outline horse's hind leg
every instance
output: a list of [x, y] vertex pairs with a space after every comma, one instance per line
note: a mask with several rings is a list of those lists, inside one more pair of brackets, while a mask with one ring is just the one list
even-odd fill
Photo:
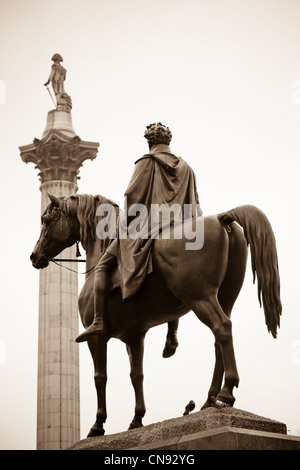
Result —
[[222, 352], [220, 346], [216, 340], [215, 343], [215, 365], [211, 385], [208, 392], [208, 396], [206, 401], [200, 410], [202, 410], [213, 405], [212, 398], [217, 396], [221, 389], [223, 379], [224, 371], [223, 361], [222, 356]]
[[[207, 399], [201, 409], [204, 409], [213, 405], [212, 397], [216, 397], [221, 390], [224, 373], [224, 369], [222, 353], [219, 343], [215, 340], [215, 364], [212, 381], [208, 393]], [[218, 298], [220, 304], [226, 316], [230, 319], [232, 309], [238, 294], [235, 290], [231, 284], [230, 288], [225, 282], [221, 287], [219, 291]]]
[[144, 342], [144, 334], [133, 338], [127, 341], [126, 344], [128, 354], [130, 362], [130, 369], [131, 367], [130, 375], [135, 394], [135, 414], [133, 419], [130, 424], [129, 429], [131, 429], [143, 426], [142, 421], [146, 411], [144, 399], [143, 388], [143, 364]]
[[98, 334], [91, 337], [88, 341], [88, 345], [93, 359], [94, 367], [94, 378], [97, 395], [97, 403], [98, 405], [96, 417], [96, 421], [89, 432], [88, 437], [104, 435], [105, 431], [102, 424], [105, 422], [107, 417], [106, 402], [106, 394], [107, 372], [107, 339], [105, 335]]
[[[231, 406], [232, 406], [235, 400], [232, 393], [234, 385], [236, 388], [239, 382], [239, 378], [236, 365], [233, 344], [230, 319], [226, 316], [219, 303], [216, 297], [212, 296], [206, 300], [198, 301], [191, 301], [187, 302], [199, 319], [211, 329], [215, 337], [216, 342], [220, 347], [225, 375], [225, 380], [224, 385], [217, 395], [216, 399]], [[215, 382], [222, 380], [221, 375], [222, 369], [220, 366], [220, 355], [218, 349], [216, 349], [218, 354], [217, 359], [217, 369], [215, 370], [217, 381]]]
[[[226, 274], [218, 293], [218, 301], [226, 316], [230, 319], [233, 306], [239, 294], [244, 281], [247, 259], [247, 245], [244, 238], [242, 230], [235, 224], [231, 224], [231, 233], [229, 233], [229, 247], [228, 262]], [[211, 406], [213, 404], [211, 398], [212, 396], [216, 397], [221, 390], [224, 370], [222, 354], [220, 346], [216, 340], [215, 345], [215, 356], [216, 358], [214, 371], [211, 385], [208, 394], [207, 400], [201, 409]]]

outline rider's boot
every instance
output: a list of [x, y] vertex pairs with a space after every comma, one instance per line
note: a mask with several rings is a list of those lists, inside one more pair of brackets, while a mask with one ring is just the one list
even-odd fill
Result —
[[94, 316], [93, 323], [81, 334], [74, 340], [78, 343], [83, 342], [89, 340], [93, 336], [98, 334], [102, 334], [106, 332], [103, 318], [105, 314], [107, 306], [108, 291], [107, 284], [107, 273], [103, 272], [101, 276], [98, 276], [97, 281], [99, 284], [94, 286]]
[[96, 311], [93, 322], [84, 332], [77, 337], [75, 341], [78, 343], [83, 342], [88, 340], [93, 336], [99, 334], [101, 334], [105, 332], [103, 318], [102, 313], [98, 312], [98, 314]]

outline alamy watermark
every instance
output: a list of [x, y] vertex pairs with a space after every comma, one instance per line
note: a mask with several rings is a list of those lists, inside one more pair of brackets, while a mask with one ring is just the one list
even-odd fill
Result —
[[0, 80], [0, 104], [6, 104], [6, 86], [4, 81], [2, 80]]
[[292, 94], [292, 100], [293, 104], [300, 104], [300, 80], [294, 80], [292, 83], [292, 89], [294, 90]]
[[97, 223], [96, 232], [99, 239], [115, 239], [118, 233], [119, 240], [128, 238], [135, 239], [141, 238], [142, 239], [186, 239], [185, 246], [186, 250], [199, 250], [203, 247], [204, 241], [204, 219], [199, 205], [184, 204], [183, 210], [181, 204], [166, 205], [168, 204], [151, 204], [149, 212], [145, 205], [141, 204], [134, 204], [127, 208], [125, 199], [125, 210], [120, 212], [118, 218], [115, 206], [111, 204], [107, 203], [99, 205], [96, 211], [96, 215], [103, 218]]
[[291, 347], [292, 347], [293, 350], [291, 360], [292, 358], [292, 363], [295, 365], [299, 365], [300, 363], [300, 339], [296, 340], [294, 340]]
[[5, 365], [6, 363], [6, 349], [5, 345], [6, 346], [4, 341], [0, 340], [0, 365]]

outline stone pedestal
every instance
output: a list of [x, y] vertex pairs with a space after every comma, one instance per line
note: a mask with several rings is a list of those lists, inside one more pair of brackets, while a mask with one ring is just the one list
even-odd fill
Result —
[[300, 450], [300, 438], [295, 436], [287, 436], [285, 424], [234, 408], [226, 408], [220, 409], [208, 408], [202, 411], [189, 415], [153, 424], [137, 429], [111, 435], [83, 439], [76, 444], [69, 448], [69, 450], [101, 450], [106, 451], [129, 450], [133, 451], [140, 450], [163, 450], [178, 451], [209, 450]]
[[[48, 267], [40, 271], [39, 294], [38, 369], [37, 439], [37, 450], [63, 450], [80, 439], [79, 374], [79, 350], [75, 340], [78, 334], [78, 275], [50, 262]], [[56, 109], [48, 112], [46, 127], [41, 140], [35, 138], [32, 144], [20, 147], [21, 157], [24, 162], [33, 162], [39, 171], [41, 198], [41, 214], [50, 202], [48, 193], [58, 197], [76, 193], [79, 168], [86, 159], [95, 159], [98, 149], [99, 143], [82, 141], [74, 132], [70, 110]], [[57, 258], [76, 259], [75, 247], [70, 247], [62, 252]], [[75, 263], [64, 263], [65, 267], [77, 270]]]
[[57, 130], [65, 135], [70, 137], [74, 137], [75, 133], [73, 128], [72, 119], [71, 113], [63, 110], [56, 109], [48, 112], [46, 126], [42, 138], [46, 137], [52, 130]]

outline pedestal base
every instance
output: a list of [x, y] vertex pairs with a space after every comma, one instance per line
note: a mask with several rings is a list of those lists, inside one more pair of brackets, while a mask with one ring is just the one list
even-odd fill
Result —
[[76, 136], [75, 132], [73, 128], [71, 112], [59, 108], [49, 111], [47, 117], [47, 121], [45, 129], [43, 133], [43, 138], [47, 136], [50, 131], [58, 131], [65, 135], [66, 135], [72, 138]]
[[214, 408], [208, 408], [202, 411], [185, 416], [149, 425], [141, 428], [110, 435], [83, 439], [71, 447], [70, 450], [194, 450], [300, 450], [300, 437], [286, 435], [286, 425], [245, 411], [233, 408], [218, 409]]

